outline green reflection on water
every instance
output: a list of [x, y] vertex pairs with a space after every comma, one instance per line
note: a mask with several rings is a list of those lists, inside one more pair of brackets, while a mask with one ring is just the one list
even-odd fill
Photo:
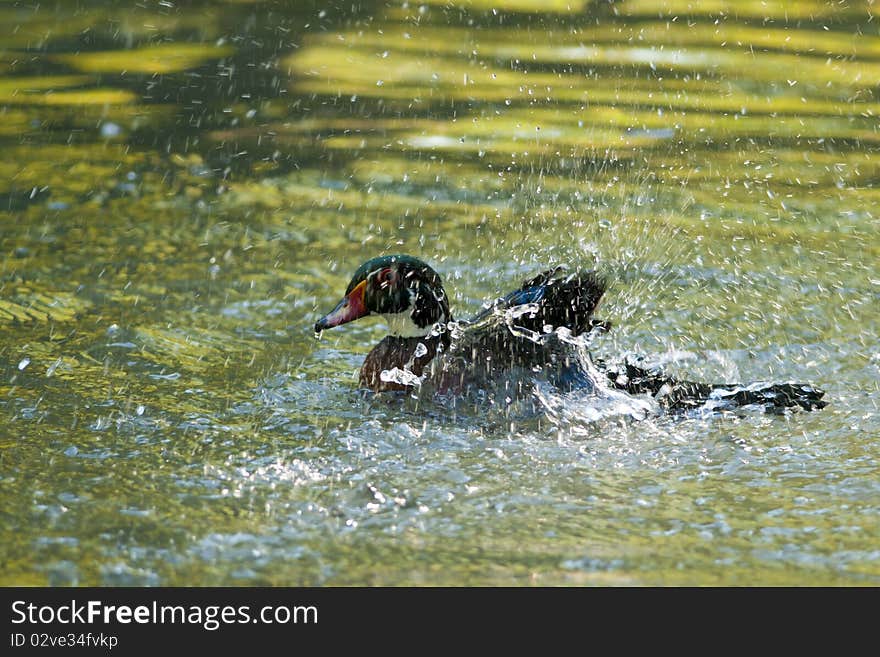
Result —
[[[199, 4], [158, 11], [97, 2], [48, 8], [0, 5], [0, 136], [6, 156], [0, 163], [0, 548], [2, 584], [875, 584], [880, 580], [878, 458], [878, 173], [878, 36], [869, 28], [870, 3], [642, 3], [419, 3], [364, 6], [361, 15], [307, 3], [281, 9], [269, 3]], [[427, 257], [442, 272], [457, 316], [465, 316], [541, 267], [561, 261], [598, 267], [614, 280], [602, 310], [616, 328], [596, 349], [606, 356], [630, 350], [669, 355], [671, 368], [709, 378], [810, 380], [828, 388], [831, 406], [820, 413], [593, 422], [578, 401], [550, 398], [548, 412], [534, 417], [361, 396], [355, 392], [357, 367], [383, 327], [368, 321], [313, 339], [311, 326], [337, 299], [355, 266], [373, 254], [403, 251]]]

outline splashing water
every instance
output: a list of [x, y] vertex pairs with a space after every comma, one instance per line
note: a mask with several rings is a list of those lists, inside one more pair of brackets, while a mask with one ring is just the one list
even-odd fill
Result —
[[384, 382], [391, 382], [406, 386], [421, 387], [422, 383], [422, 379], [409, 370], [395, 367], [388, 370], [382, 370], [380, 373], [380, 379]]

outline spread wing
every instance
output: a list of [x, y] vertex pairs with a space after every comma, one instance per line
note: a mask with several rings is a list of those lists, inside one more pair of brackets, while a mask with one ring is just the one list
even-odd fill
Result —
[[[597, 327], [609, 330], [610, 324], [591, 317], [606, 289], [606, 281], [594, 271], [581, 272], [565, 275], [563, 267], [556, 267], [524, 282], [520, 288], [499, 299], [472, 319], [471, 323], [478, 324], [487, 317], [514, 310], [512, 324], [541, 334], [547, 324], [555, 328], [565, 326], [576, 336]], [[521, 314], [516, 313], [517, 307], [524, 307]]]

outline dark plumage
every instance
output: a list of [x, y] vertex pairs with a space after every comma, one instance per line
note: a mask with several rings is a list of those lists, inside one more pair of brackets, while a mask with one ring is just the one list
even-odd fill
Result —
[[785, 383], [775, 384], [768, 383], [738, 384], [709, 384], [675, 379], [654, 368], [648, 368], [631, 361], [608, 367], [601, 360], [598, 364], [613, 387], [634, 394], [648, 394], [655, 398], [661, 406], [669, 410], [686, 410], [699, 407], [712, 399], [715, 409], [722, 410], [749, 405], [759, 405], [768, 408], [785, 408], [797, 406], [806, 410], [822, 409], [828, 404], [822, 400], [825, 392], [808, 384]]
[[517, 318], [516, 326], [539, 333], [547, 326], [568, 328], [575, 337], [597, 327], [610, 328], [610, 324], [592, 319], [593, 313], [606, 290], [606, 283], [596, 272], [590, 271], [564, 275], [565, 267], [558, 266], [524, 282], [520, 288], [495, 302], [472, 319], [470, 323], [477, 324], [488, 315], [530, 304], [535, 310], [524, 313]]

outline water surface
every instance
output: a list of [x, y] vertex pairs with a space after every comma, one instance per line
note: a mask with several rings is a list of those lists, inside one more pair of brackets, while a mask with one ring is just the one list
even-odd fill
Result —
[[[0, 4], [0, 434], [0, 582], [9, 585], [668, 584], [875, 585], [880, 583], [880, 348], [880, 191], [879, 19], [871, 2], [470, 2], [285, 3], [31, 3], [3, 0]], [[720, 381], [799, 380], [825, 388], [830, 405], [820, 412], [767, 415], [756, 411], [635, 419], [624, 413], [601, 416], [585, 396], [536, 387], [537, 413], [442, 405], [358, 392], [356, 369], [384, 327], [367, 320], [313, 338], [311, 326], [336, 303], [354, 269], [367, 258], [399, 251], [421, 256], [442, 273], [456, 316], [465, 317], [551, 264], [598, 269], [613, 281], [601, 310], [616, 328], [593, 344], [598, 357], [638, 352], [676, 373]]]

